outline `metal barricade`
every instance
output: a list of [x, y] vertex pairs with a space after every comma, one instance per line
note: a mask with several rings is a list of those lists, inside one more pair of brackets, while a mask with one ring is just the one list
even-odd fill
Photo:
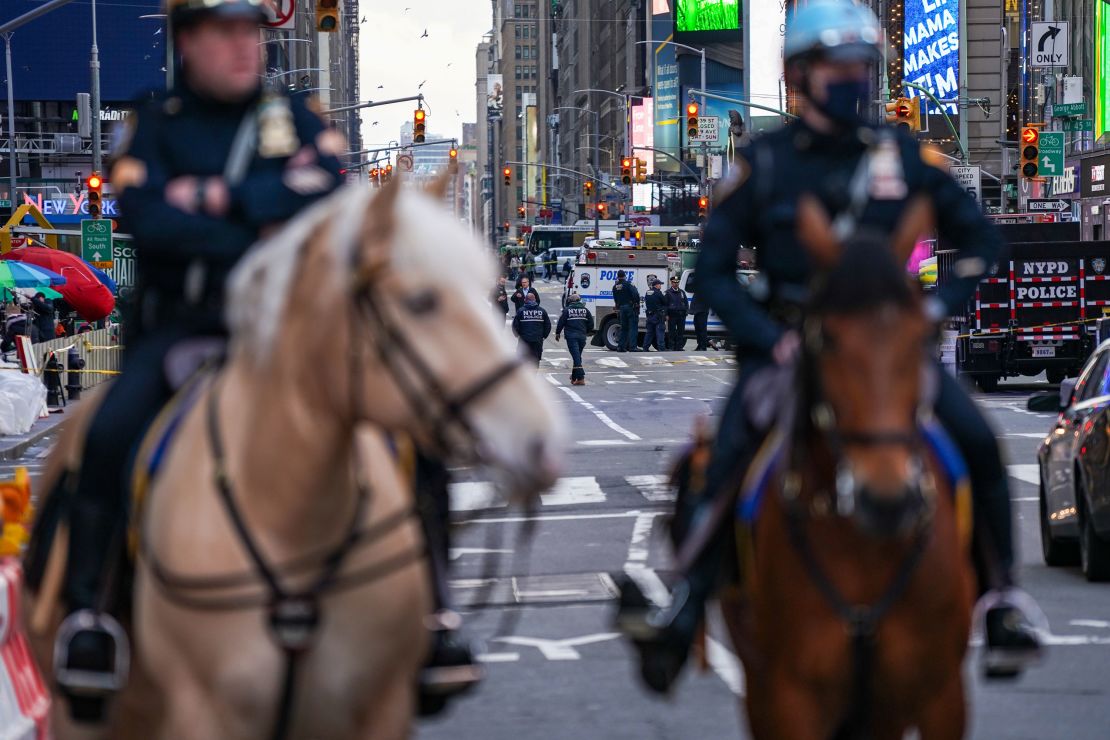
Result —
[[63, 385], [68, 381], [69, 363], [69, 348], [75, 349], [77, 354], [84, 362], [84, 366], [77, 371], [82, 389], [88, 389], [118, 374], [121, 364], [121, 347], [117, 328], [100, 329], [33, 345], [34, 356], [42, 369], [50, 352], [54, 352], [64, 372]]

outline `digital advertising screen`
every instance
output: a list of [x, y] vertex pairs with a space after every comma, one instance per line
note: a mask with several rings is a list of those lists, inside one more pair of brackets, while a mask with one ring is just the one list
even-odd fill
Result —
[[[928, 89], [939, 99], [954, 98], [958, 97], [959, 63], [959, 33], [958, 14], [959, 0], [904, 0], [904, 42], [903, 79]], [[906, 92], [922, 97], [922, 112], [939, 113], [937, 107], [918, 91], [910, 89]], [[957, 104], [953, 103], [943, 106], [950, 115], [958, 112]]]
[[1096, 140], [1110, 130], [1110, 4], [1104, 0], [1095, 4], [1095, 21], [1094, 32], [1095, 58], [1094, 71], [1094, 136]]
[[718, 41], [738, 40], [741, 26], [740, 15], [740, 0], [672, 0], [674, 19], [674, 31], [677, 40], [699, 40], [703, 43]]

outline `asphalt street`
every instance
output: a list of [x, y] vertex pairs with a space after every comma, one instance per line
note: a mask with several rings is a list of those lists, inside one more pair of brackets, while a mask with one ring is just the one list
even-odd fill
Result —
[[[551, 383], [574, 429], [561, 481], [534, 512], [530, 540], [522, 538], [523, 513], [493, 508], [480, 470], [460, 470], [453, 497], [459, 527], [452, 556], [452, 587], [459, 604], [475, 606], [465, 609], [471, 634], [486, 640], [487, 680], [441, 718], [420, 723], [420, 740], [551, 738], [572, 739], [748, 737], [738, 700], [744, 693], [743, 673], [720, 630], [711, 630], [708, 671], [688, 670], [669, 700], [650, 694], [638, 684], [631, 650], [614, 634], [612, 574], [634, 568], [666, 569], [668, 552], [660, 518], [669, 508], [670, 494], [661, 480], [685, 440], [696, 417], [718, 413], [730, 388], [736, 364], [725, 353], [612, 353], [588, 346], [585, 361], [588, 386], [571, 388], [566, 347], [549, 339], [539, 372]], [[1049, 388], [1042, 383], [1004, 383], [997, 394], [976, 396], [995, 425], [1005, 452], [1020, 539], [1021, 581], [1042, 607], [1049, 621], [1047, 659], [1016, 682], [986, 683], [979, 678], [977, 646], [971, 649], [965, 670], [970, 682], [971, 737], [981, 740], [1104, 740], [1110, 736], [1110, 689], [1105, 678], [1110, 659], [1110, 588], [1086, 582], [1077, 569], [1047, 568], [1041, 558], [1037, 513], [1035, 451], [1053, 417], [1023, 408], [1030, 391]], [[546, 305], [558, 306], [557, 293], [541, 290]]]
[[[451, 557], [453, 593], [467, 619], [467, 632], [485, 641], [486, 681], [441, 717], [419, 723], [419, 740], [518, 740], [523, 739], [626, 740], [748, 737], [738, 700], [744, 693], [744, 675], [720, 629], [711, 629], [707, 671], [688, 668], [671, 698], [662, 700], [639, 686], [631, 651], [612, 630], [614, 588], [611, 575], [633, 569], [666, 570], [668, 554], [661, 523], [672, 498], [662, 479], [699, 416], [714, 417], [728, 395], [736, 366], [730, 355], [720, 352], [614, 353], [588, 346], [585, 358], [588, 386], [571, 388], [566, 347], [549, 339], [539, 372], [552, 387], [572, 426], [573, 439], [560, 480], [531, 515], [498, 507], [481, 469], [458, 469], [452, 494], [457, 530]], [[972, 647], [965, 670], [970, 681], [971, 737], [981, 740], [1106, 740], [1110, 735], [1110, 689], [1105, 668], [1110, 664], [1110, 587], [1087, 583], [1077, 569], [1047, 568], [1041, 559], [1037, 517], [1035, 451], [1053, 416], [1026, 411], [1023, 403], [1030, 392], [1048, 385], [1003, 383], [998, 394], [976, 396], [996, 426], [1006, 454], [1020, 540], [1021, 580], [1047, 614], [1049, 652], [1045, 662], [1014, 683], [983, 683], [977, 671], [978, 648]], [[50, 445], [49, 438], [30, 450], [22, 460], [0, 465], [3, 476], [19, 464], [39, 471]], [[555, 287], [540, 285], [545, 306], [559, 306]]]

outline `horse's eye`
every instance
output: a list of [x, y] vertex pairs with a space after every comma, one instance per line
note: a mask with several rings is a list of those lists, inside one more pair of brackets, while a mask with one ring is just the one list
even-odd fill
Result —
[[438, 306], [439, 298], [435, 291], [431, 289], [427, 289], [418, 293], [404, 297], [403, 302], [407, 310], [414, 315], [425, 315], [435, 310]]

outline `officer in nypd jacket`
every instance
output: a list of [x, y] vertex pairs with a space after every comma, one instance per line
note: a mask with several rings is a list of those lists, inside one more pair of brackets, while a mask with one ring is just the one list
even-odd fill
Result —
[[512, 324], [512, 330], [519, 339], [524, 349], [534, 360], [537, 366], [542, 358], [543, 342], [550, 334], [552, 326], [550, 318], [545, 309], [539, 305], [534, 296], [529, 294], [514, 318]]
[[[800, 344], [798, 334], [812, 267], [796, 232], [797, 206], [802, 195], [816, 196], [831, 218], [851, 210], [857, 226], [892, 234], [909, 200], [922, 194], [932, 203], [940, 240], [957, 251], [952, 277], [927, 304], [929, 316], [937, 321], [961, 311], [979, 281], [999, 255], [1003, 241], [976, 204], [942, 168], [924, 161], [917, 142], [907, 134], [867, 124], [858, 113], [869, 98], [867, 77], [828, 84], [819, 98], [807, 76], [813, 66], [878, 60], [879, 27], [870, 11], [847, 0], [825, 0], [798, 11], [786, 33], [786, 69], [810, 100], [802, 118], [761, 137], [739, 152], [732, 177], [722, 184], [702, 239], [696, 270], [698, 290], [729, 331], [741, 364], [737, 385], [722, 416], [698, 509], [701, 513], [742, 473], [757, 441], [744, 419], [742, 394], [755, 372], [771, 364], [790, 364]], [[981, 568], [983, 589], [1007, 590], [1012, 584], [1014, 562], [1007, 476], [992, 428], [953, 376], [941, 370], [934, 412], [966, 459], [972, 483], [977, 535], [998, 566], [991, 575]], [[645, 653], [645, 677], [649, 658], [664, 669], [652, 684], [659, 688], [673, 680], [674, 660], [680, 661], [716, 580], [715, 567], [720, 550], [711, 546], [686, 576], [689, 597], [656, 622], [670, 625], [654, 645], [666, 652]], [[988, 647], [1036, 649], [1036, 638], [1012, 602], [987, 614]], [[741, 245], [759, 250], [760, 282], [746, 290], [736, 280], [737, 250]], [[853, 198], [853, 184], [867, 183], [866, 196]], [[859, 175], [864, 157], [871, 157], [866, 177]], [[833, 125], [810, 125], [810, 119], [833, 121]], [[704, 522], [704, 513], [686, 514]]]
[[137, 258], [137, 289], [125, 315], [127, 331], [122, 373], [111, 385], [89, 429], [77, 486], [71, 497], [70, 564], [62, 593], [68, 612], [96, 608], [110, 543], [126, 541], [119, 534], [126, 518], [124, 467], [143, 430], [171, 395], [162, 366], [168, 350], [186, 338], [223, 334], [224, 279], [251, 244], [342, 183], [338, 156], [346, 150], [345, 139], [310, 108], [308, 98], [263, 90], [260, 68], [250, 75], [238, 70], [239, 87], [233, 89], [225, 71], [196, 58], [207, 44], [237, 44], [241, 55], [257, 47], [257, 26], [264, 18], [260, 0], [170, 0], [170, 21], [182, 60], [173, 89], [139, 104], [114, 152], [108, 176], [119, 202], [121, 230], [133, 235]]

